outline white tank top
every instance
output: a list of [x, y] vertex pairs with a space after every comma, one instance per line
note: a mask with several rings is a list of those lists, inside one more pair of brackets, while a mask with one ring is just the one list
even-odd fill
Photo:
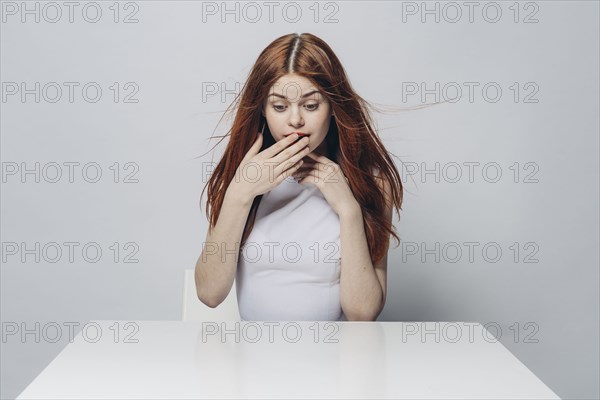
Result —
[[313, 320], [341, 321], [346, 319], [341, 308], [339, 291], [341, 254], [339, 217], [333, 210], [317, 187], [310, 185], [300, 185], [292, 177], [288, 177], [272, 190], [264, 194], [259, 205], [253, 229], [241, 251], [236, 273], [236, 289], [241, 321], [290, 321]]

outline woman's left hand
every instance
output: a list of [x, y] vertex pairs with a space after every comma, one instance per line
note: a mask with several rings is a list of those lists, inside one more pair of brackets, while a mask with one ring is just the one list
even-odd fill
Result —
[[312, 152], [306, 155], [313, 160], [309, 161], [306, 158], [302, 166], [292, 175], [297, 180], [299, 184], [306, 185], [311, 184], [319, 188], [326, 200], [334, 211], [339, 215], [343, 213], [350, 212], [360, 207], [353, 194], [348, 182], [339, 165], [335, 163], [325, 156]]

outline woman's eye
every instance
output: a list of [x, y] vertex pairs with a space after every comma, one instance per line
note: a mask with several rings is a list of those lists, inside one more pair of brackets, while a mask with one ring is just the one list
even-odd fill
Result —
[[[318, 109], [319, 105], [319, 103], [315, 103], [313, 104], [307, 104], [305, 105], [306, 109], [310, 111], [314, 111]], [[286, 107], [287, 106], [281, 105], [272, 105], [273, 109], [278, 112], [282, 112], [285, 111]]]

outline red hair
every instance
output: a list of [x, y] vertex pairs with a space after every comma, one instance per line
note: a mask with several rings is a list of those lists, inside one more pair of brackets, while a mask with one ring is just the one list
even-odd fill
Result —
[[[276, 39], [262, 51], [251, 70], [246, 82], [234, 101], [235, 116], [230, 132], [231, 136], [223, 155], [207, 183], [208, 191], [206, 214], [211, 230], [216, 225], [228, 185], [233, 179], [240, 163], [255, 141], [262, 128], [265, 132], [261, 151], [275, 143], [262, 112], [262, 107], [271, 87], [281, 76], [292, 73], [305, 77], [320, 91], [329, 102], [333, 114], [326, 138], [333, 162], [337, 163], [348, 180], [351, 189], [362, 210], [365, 231], [371, 259], [374, 264], [385, 256], [390, 235], [394, 236], [399, 245], [399, 238], [392, 223], [386, 217], [386, 201], [400, 213], [403, 196], [403, 188], [399, 173], [375, 130], [373, 120], [369, 112], [371, 105], [354, 91], [339, 60], [327, 43], [312, 34], [287, 34]], [[254, 197], [242, 237], [241, 249], [252, 230], [262, 195]], [[383, 194], [382, 185], [377, 184], [376, 179], [385, 179], [392, 193]], [[380, 171], [376, 177], [373, 171]]]

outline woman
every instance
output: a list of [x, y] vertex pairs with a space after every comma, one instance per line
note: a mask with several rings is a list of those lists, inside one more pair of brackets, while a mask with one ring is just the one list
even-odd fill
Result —
[[392, 223], [392, 208], [401, 209], [403, 190], [398, 172], [373, 128], [367, 102], [354, 92], [336, 55], [324, 41], [310, 33], [281, 36], [263, 50], [256, 61], [242, 90], [235, 101], [236, 111], [229, 142], [208, 183], [207, 215], [209, 226], [204, 249], [196, 265], [195, 276], [198, 298], [207, 305], [215, 308], [227, 297], [235, 280], [241, 320], [376, 320], [384, 306], [387, 292], [387, 256], [390, 234], [399, 242]]

